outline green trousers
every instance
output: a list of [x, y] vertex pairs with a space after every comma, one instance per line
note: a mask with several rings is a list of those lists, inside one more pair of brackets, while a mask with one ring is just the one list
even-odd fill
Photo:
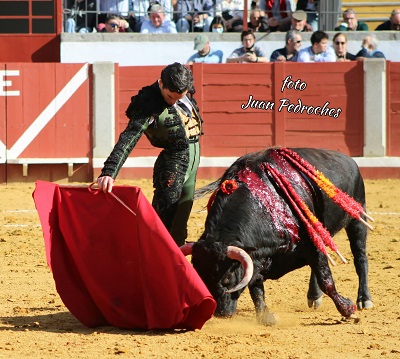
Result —
[[[166, 227], [177, 244], [179, 246], [183, 245], [187, 237], [187, 225], [190, 215], [193, 203], [197, 171], [200, 159], [200, 147], [198, 142], [189, 144], [188, 156], [184, 156], [184, 160], [178, 153], [174, 152], [163, 151], [160, 155], [156, 162], [153, 181], [155, 190], [153, 200], [153, 206]], [[185, 172], [179, 172], [179, 162], [188, 161], [188, 166]]]

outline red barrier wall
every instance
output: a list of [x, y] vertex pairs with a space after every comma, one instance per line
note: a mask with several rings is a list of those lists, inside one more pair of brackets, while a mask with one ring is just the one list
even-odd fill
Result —
[[[302, 146], [323, 147], [338, 150], [352, 156], [361, 156], [363, 147], [363, 68], [360, 62], [334, 64], [259, 64], [249, 65], [237, 64], [193, 65], [196, 93], [195, 97], [203, 114], [205, 135], [202, 139], [202, 156], [237, 156], [269, 146]], [[151, 67], [121, 67], [119, 71], [119, 90], [120, 102], [118, 124], [119, 131], [126, 127], [127, 119], [124, 114], [131, 97], [143, 86], [151, 84], [158, 78], [163, 67], [153, 66]], [[287, 107], [280, 107], [288, 101], [295, 105], [301, 104], [314, 107], [327, 105], [332, 110], [331, 115], [339, 113], [338, 117], [289, 112]], [[136, 156], [154, 155], [158, 150], [151, 150], [147, 140], [142, 139], [132, 154]], [[298, 82], [298, 90], [286, 88], [281, 92], [285, 78]], [[250, 97], [259, 101], [256, 106], [254, 102], [252, 107], [261, 107], [265, 109], [246, 107]], [[259, 102], [264, 101], [264, 105]]]
[[387, 156], [400, 156], [400, 62], [387, 62], [387, 66], [388, 102], [388, 112], [387, 110], [388, 118], [387, 127], [388, 149]]
[[[335, 149], [355, 157], [363, 155], [363, 66], [361, 62], [349, 63], [325, 64], [225, 64], [207, 65], [197, 64], [192, 67], [196, 89], [196, 98], [203, 114], [205, 135], [201, 140], [203, 157], [234, 157], [270, 146], [296, 146], [321, 147]], [[93, 181], [92, 156], [92, 95], [91, 66], [86, 64], [55, 64], [9, 63], [0, 65], [2, 84], [0, 96], [0, 180], [33, 182], [37, 179], [56, 181]], [[135, 67], [116, 67], [116, 140], [127, 123], [125, 112], [131, 98], [144, 86], [149, 85], [158, 79], [163, 66]], [[400, 64], [388, 62], [388, 153], [392, 156], [398, 156], [400, 152], [398, 145], [400, 136]], [[293, 107], [301, 101], [303, 106], [330, 107], [332, 116], [312, 113], [295, 113], [279, 106], [286, 101], [292, 103]], [[152, 168], [124, 168], [118, 178], [151, 177]], [[131, 156], [156, 156], [160, 150], [152, 148], [144, 136]], [[223, 168], [200, 168], [199, 177], [213, 177], [220, 174]], [[247, 107], [249, 97], [258, 101]], [[282, 89], [285, 79], [294, 81]], [[373, 170], [372, 175], [380, 171]]]
[[[91, 87], [89, 81], [90, 66], [83, 64], [47, 64], [13, 63], [0, 66], [5, 73], [0, 106], [1, 142], [7, 149], [7, 162], [2, 171], [2, 182], [11, 179], [29, 182], [43, 177], [55, 181], [65, 179], [67, 172], [67, 163], [75, 163], [90, 162], [92, 148], [90, 115], [91, 111]], [[91, 174], [91, 168], [87, 165], [83, 165], [80, 171], [76, 169], [71, 179], [78, 180], [86, 180]], [[24, 177], [20, 166], [25, 161], [31, 162]], [[43, 164], [35, 164], [36, 160]]]

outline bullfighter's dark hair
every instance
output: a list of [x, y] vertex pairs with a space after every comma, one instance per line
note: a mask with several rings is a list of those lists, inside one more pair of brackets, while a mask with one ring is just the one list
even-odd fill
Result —
[[319, 43], [324, 39], [329, 39], [329, 35], [326, 32], [319, 30], [313, 33], [311, 37], [311, 44], [314, 45], [315, 43]]
[[193, 77], [191, 72], [189, 68], [182, 64], [176, 62], [170, 65], [169, 65], [162, 70], [161, 75], [161, 80], [164, 88], [168, 89], [169, 91], [181, 94], [186, 91], [191, 92], [193, 85]]

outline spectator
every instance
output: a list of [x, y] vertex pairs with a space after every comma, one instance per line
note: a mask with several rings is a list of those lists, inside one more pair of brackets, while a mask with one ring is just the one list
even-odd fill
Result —
[[159, 79], [149, 86], [143, 87], [136, 96], [131, 97], [131, 102], [125, 113], [129, 119], [127, 127], [120, 135], [118, 141], [105, 163], [100, 175], [97, 180], [99, 188], [105, 192], [111, 192], [116, 178], [124, 163], [143, 134], [148, 138], [151, 144], [161, 150], [153, 168], [153, 181], [154, 193], [152, 205], [167, 229], [171, 234], [178, 246], [183, 246], [187, 237], [187, 224], [192, 206], [198, 166], [200, 158], [200, 147], [199, 140], [202, 133], [202, 119], [196, 103], [192, 97], [195, 91], [193, 87], [193, 76], [187, 66], [175, 63], [164, 68]]
[[93, 32], [93, 30], [96, 26], [96, 0], [71, 0], [67, 3], [67, 7], [71, 12], [71, 16], [66, 20], [65, 25], [64, 31], [70, 33], [78, 32], [83, 33]]
[[126, 19], [122, 18], [119, 16], [115, 14], [108, 14], [105, 20], [105, 24], [99, 24], [98, 29], [99, 32], [119, 33], [122, 32], [133, 32], [133, 31], [129, 26], [129, 24]]
[[395, 9], [393, 10], [389, 19], [383, 23], [377, 26], [376, 31], [388, 31], [392, 30], [396, 31], [400, 31], [400, 7], [399, 9]]
[[358, 21], [356, 13], [354, 9], [348, 9], [343, 12], [343, 20], [344, 22], [339, 26], [335, 28], [335, 31], [341, 31], [339, 32], [350, 31], [369, 31], [368, 26], [366, 23]]
[[233, 52], [226, 60], [227, 63], [247, 63], [268, 62], [266, 55], [259, 47], [255, 46], [255, 36], [253, 30], [244, 30], [241, 34], [241, 39], [243, 46], [233, 51]]
[[345, 34], [339, 32], [334, 35], [333, 40], [333, 45], [335, 52], [336, 57], [336, 61], [340, 62], [345, 61], [352, 61], [356, 60], [356, 56], [348, 52], [347, 51], [347, 38]]
[[243, 20], [244, 4], [244, 0], [216, 0], [216, 15], [221, 16], [225, 25], [226, 32], [241, 32], [243, 29]]
[[314, 32], [318, 30], [319, 10], [319, 0], [298, 0], [296, 10], [302, 10], [306, 12], [307, 14], [307, 23], [312, 26]]
[[194, 54], [188, 59], [187, 64], [192, 65], [190, 64], [197, 63], [222, 63], [223, 53], [221, 50], [212, 50], [210, 46], [209, 40], [206, 34], [200, 34], [195, 37], [194, 42], [194, 50], [197, 50], [197, 53]]
[[295, 10], [295, 0], [260, 0], [259, 5], [260, 9], [265, 11], [268, 16], [268, 24], [271, 32], [278, 31], [279, 26], [283, 26], [287, 23], [290, 23], [292, 14]]
[[254, 31], [255, 32], [268, 32], [269, 30], [268, 19], [265, 15], [265, 12], [257, 8], [256, 8], [251, 11], [250, 16], [250, 20], [248, 23], [248, 29], [250, 29]]
[[133, 28], [135, 32], [141, 32], [141, 26], [144, 21], [149, 19], [149, 9], [153, 4], [157, 4], [161, 5], [164, 10], [164, 16], [165, 20], [172, 21], [172, 17], [173, 11], [172, 4], [171, 0], [133, 0], [133, 11], [131, 14], [135, 24]]
[[379, 41], [375, 35], [370, 35], [372, 36], [366, 36], [363, 41], [362, 46], [362, 48], [356, 55], [357, 60], [362, 60], [365, 58], [381, 58], [385, 59], [385, 57], [383, 53], [377, 50]]
[[336, 62], [336, 56], [334, 50], [330, 47], [328, 47], [328, 43], [329, 35], [322, 31], [318, 30], [312, 34], [311, 39], [311, 47], [306, 48], [299, 51], [297, 62]]
[[278, 49], [273, 52], [270, 57], [270, 62], [297, 62], [298, 52], [300, 49], [302, 42], [302, 37], [299, 31], [294, 30], [290, 30], [286, 33], [285, 40], [286, 44], [284, 48]]
[[177, 21], [176, 23], [178, 32], [209, 32], [210, 26], [213, 19], [211, 15], [211, 12], [213, 8], [213, 0], [177, 0]]
[[175, 23], [169, 20], [165, 20], [164, 10], [161, 5], [157, 4], [152, 4], [149, 10], [149, 19], [144, 21], [141, 26], [141, 33], [153, 33], [157, 34], [164, 33], [177, 33], [176, 27]]
[[209, 32], [220, 33], [222, 33], [226, 31], [224, 23], [222, 17], [218, 16], [215, 16], [212, 21], [210, 27]]
[[289, 31], [290, 30], [296, 30], [302, 32], [314, 31], [312, 26], [306, 22], [307, 18], [307, 13], [302, 10], [296, 10], [296, 11], [292, 13], [291, 22], [287, 22], [278, 27], [278, 31], [285, 32]]

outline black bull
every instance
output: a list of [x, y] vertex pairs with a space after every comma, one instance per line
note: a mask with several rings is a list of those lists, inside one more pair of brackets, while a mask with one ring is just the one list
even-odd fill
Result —
[[[314, 244], [303, 220], [285, 194], [265, 169], [266, 164], [278, 168], [291, 178], [292, 184], [301, 199], [329, 232], [332, 237], [344, 227], [347, 233], [354, 259], [354, 263], [359, 279], [357, 303], [359, 309], [373, 307], [368, 287], [368, 264], [366, 252], [367, 229], [365, 224], [350, 216], [327, 196], [315, 182], [306, 174], [276, 155], [277, 149], [268, 149], [264, 151], [248, 154], [238, 159], [224, 174], [221, 178], [203, 189], [203, 194], [215, 190], [215, 195], [206, 220], [204, 232], [198, 242], [185, 244], [181, 248], [185, 255], [192, 254], [193, 265], [217, 302], [216, 316], [232, 316], [236, 311], [237, 301], [247, 282], [258, 319], [264, 321], [269, 312], [265, 304], [265, 296], [263, 282], [267, 279], [277, 279], [289, 272], [309, 264], [312, 270], [308, 293], [309, 306], [318, 306], [323, 292], [332, 299], [340, 313], [346, 317], [352, 316], [356, 309], [351, 300], [341, 296], [336, 290], [326, 255]], [[365, 194], [364, 183], [357, 165], [350, 157], [335, 151], [305, 148], [292, 149], [317, 169], [337, 187], [354, 199], [365, 209]], [[266, 185], [263, 190], [254, 185], [250, 188], [249, 184], [242, 180], [244, 169], [258, 176]], [[269, 198], [262, 201], [256, 196], [262, 196], [266, 189], [284, 200], [272, 209], [266, 208]], [[227, 181], [237, 185], [236, 189], [230, 192], [221, 190], [221, 185]], [[293, 241], [293, 228], [297, 230], [298, 239]], [[359, 216], [365, 220], [365, 214]], [[249, 273], [248, 268], [255, 269]]]

